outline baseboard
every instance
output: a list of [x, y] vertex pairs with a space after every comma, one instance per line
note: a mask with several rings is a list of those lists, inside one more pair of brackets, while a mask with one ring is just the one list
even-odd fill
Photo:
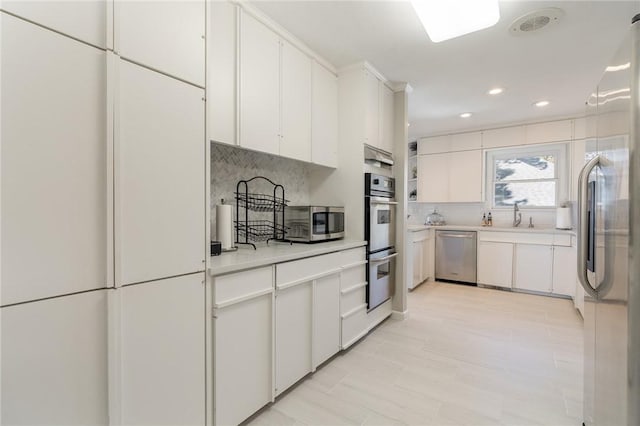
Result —
[[408, 319], [409, 315], [409, 311], [407, 310], [403, 311], [392, 311], [391, 318], [395, 320], [404, 320]]

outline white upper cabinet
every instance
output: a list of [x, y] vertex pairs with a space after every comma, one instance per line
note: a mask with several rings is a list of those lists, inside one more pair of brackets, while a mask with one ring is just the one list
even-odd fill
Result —
[[365, 69], [364, 74], [365, 102], [365, 138], [364, 143], [376, 147], [380, 148], [380, 126], [379, 122], [380, 116], [380, 107], [379, 109], [380, 98], [379, 79], [370, 71]]
[[210, 33], [208, 41], [207, 64], [207, 100], [207, 117], [208, 121], [207, 130], [207, 140], [234, 145], [238, 143], [236, 134], [237, 118], [237, 60], [236, 51], [238, 6], [228, 1], [214, 1], [209, 3], [210, 11]]
[[516, 126], [490, 130], [485, 130], [483, 133], [483, 148], [496, 148], [509, 146], [522, 145], [525, 140], [525, 126]]
[[394, 138], [394, 100], [393, 91], [382, 81], [378, 77], [372, 70], [365, 66], [363, 72], [364, 80], [364, 125], [365, 123], [364, 143], [391, 153], [393, 152]]
[[281, 116], [282, 124], [280, 146], [279, 152], [281, 156], [309, 162], [311, 161], [311, 108], [312, 104], [311, 81], [312, 74], [310, 58], [290, 43], [284, 40], [281, 43], [281, 67], [282, 95]]
[[[0, 404], [2, 408], [0, 422], [4, 425], [108, 425], [107, 316], [107, 290], [95, 291], [0, 308], [0, 318], [2, 341], [2, 391]], [[31, 276], [36, 268], [32, 267], [24, 275]]]
[[525, 143], [530, 144], [551, 142], [568, 141], [572, 139], [572, 120], [561, 120], [563, 121], [558, 121], [535, 124], [525, 126]]
[[111, 1], [103, 0], [68, 1], [52, 0], [27, 1], [23, 0], [2, 0], [0, 7], [4, 10], [38, 24], [90, 44], [104, 49], [112, 46], [111, 34], [108, 30], [107, 19], [111, 20]]
[[417, 202], [482, 202], [482, 150], [465, 151], [422, 155], [418, 156], [418, 163]]
[[240, 118], [240, 130], [239, 141], [241, 146], [250, 149], [279, 155], [280, 132], [280, 44], [278, 35], [246, 12], [242, 11], [240, 26]]
[[422, 155], [418, 157], [418, 164], [417, 201], [424, 202], [448, 202], [449, 198], [449, 153], [443, 153], [441, 154]]
[[445, 153], [450, 151], [450, 145], [451, 135], [445, 135], [443, 136], [438, 136], [426, 138], [422, 138], [418, 140], [417, 145], [417, 151], [418, 155], [434, 154], [439, 153]]
[[482, 150], [472, 150], [449, 153], [449, 168], [448, 172], [449, 186], [449, 202], [482, 202]]
[[471, 132], [469, 133], [463, 133], [455, 134], [451, 135], [450, 142], [450, 151], [457, 151], [478, 150], [482, 148], [482, 132]]
[[3, 305], [100, 288], [109, 285], [107, 275], [108, 242], [107, 143], [106, 56], [105, 52], [3, 13], [0, 17], [2, 62], [1, 85], [1, 207], [1, 292]]
[[202, 87], [205, 85], [205, 0], [180, 1], [170, 0], [168, 1], [115, 1], [114, 18], [115, 38], [114, 43], [115, 51], [124, 58]]
[[380, 82], [379, 84], [380, 116], [380, 136], [379, 147], [388, 152], [393, 153], [394, 149], [394, 92], [388, 87], [384, 83]]
[[313, 64], [312, 85], [312, 129], [311, 162], [331, 167], [337, 167], [338, 159], [338, 92], [337, 79], [335, 75], [314, 60]]
[[204, 113], [203, 90], [196, 87], [125, 61], [119, 61], [119, 105], [117, 110], [116, 141], [117, 152], [116, 165], [116, 266], [120, 284], [127, 284], [190, 273], [204, 270], [205, 236], [205, 209], [204, 202], [205, 180]]

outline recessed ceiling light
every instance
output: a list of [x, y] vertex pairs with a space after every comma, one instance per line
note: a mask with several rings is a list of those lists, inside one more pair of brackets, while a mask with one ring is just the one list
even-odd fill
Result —
[[416, 0], [411, 0], [411, 4], [424, 27], [430, 39], [435, 43], [457, 37], [493, 26], [500, 20], [498, 0], [468, 0], [446, 1]]
[[496, 95], [501, 94], [504, 90], [503, 88], [497, 87], [488, 91], [488, 94], [492, 95]]
[[544, 107], [548, 105], [549, 105], [550, 102], [545, 100], [541, 100], [541, 101], [536, 102], [533, 104], [537, 107]]
[[472, 116], [472, 113], [468, 112], [467, 112], [460, 114], [460, 117], [463, 118], [468, 118]]

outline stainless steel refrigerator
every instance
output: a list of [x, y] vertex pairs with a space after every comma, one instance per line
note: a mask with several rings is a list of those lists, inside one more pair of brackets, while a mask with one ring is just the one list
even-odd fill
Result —
[[578, 276], [586, 292], [584, 313], [585, 325], [584, 425], [592, 426], [640, 425], [640, 126], [640, 14], [633, 18], [629, 33], [607, 68], [601, 81], [587, 103], [587, 119], [586, 164], [580, 174], [578, 204]]

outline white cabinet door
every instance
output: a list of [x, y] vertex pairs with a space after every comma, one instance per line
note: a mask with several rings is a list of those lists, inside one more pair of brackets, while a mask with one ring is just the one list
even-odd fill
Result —
[[381, 148], [379, 137], [380, 128], [379, 125], [380, 114], [379, 105], [379, 81], [377, 77], [369, 71], [365, 69], [364, 74], [365, 102], [365, 143], [375, 147]]
[[482, 132], [471, 132], [469, 133], [463, 133], [455, 134], [451, 135], [450, 142], [450, 151], [478, 150], [482, 148]]
[[429, 279], [434, 277], [435, 260], [434, 253], [435, 249], [434, 244], [435, 240], [433, 238], [429, 238], [422, 241], [422, 281]]
[[313, 68], [312, 91], [312, 142], [311, 162], [331, 167], [337, 167], [338, 161], [338, 90], [337, 79], [335, 75], [316, 62], [313, 62]]
[[449, 153], [435, 154], [418, 156], [418, 166], [417, 201], [422, 202], [447, 202], [449, 199]]
[[238, 425], [262, 407], [272, 401], [273, 385], [272, 377], [273, 363], [273, 317], [272, 293], [246, 300], [214, 311], [214, 425]]
[[282, 40], [282, 102], [281, 115], [282, 125], [279, 155], [307, 162], [311, 161], [311, 61], [309, 57], [288, 42]]
[[313, 367], [314, 369], [335, 354], [340, 350], [340, 274], [334, 274], [314, 281], [314, 292], [313, 296], [314, 304], [313, 310], [314, 314], [313, 323], [314, 330], [313, 337]]
[[108, 4], [106, 0], [64, 1], [60, 0], [38, 1], [12, 0], [2, 0], [1, 5], [2, 9], [33, 22], [101, 48], [107, 48], [107, 24]]
[[180, 1], [176, 0], [166, 1], [115, 1], [114, 18], [115, 51], [124, 58], [197, 85], [201, 87], [205, 87], [205, 0]]
[[241, 12], [240, 33], [240, 127], [239, 139], [241, 147], [273, 154], [279, 154], [280, 132], [280, 48], [279, 37], [267, 27], [245, 12]]
[[509, 288], [512, 288], [513, 264], [513, 243], [507, 243], [483, 241], [478, 241], [477, 264], [477, 279], [480, 284]]
[[483, 131], [482, 139], [483, 149], [492, 148], [496, 148], [508, 146], [523, 145], [525, 142], [525, 126], [514, 126], [516, 127], [511, 127], [489, 130]]
[[0, 308], [2, 373], [1, 378], [2, 391], [0, 404], [2, 408], [0, 422], [4, 425], [28, 424], [35, 425], [55, 424], [64, 425], [108, 425], [107, 350], [107, 290], [96, 291]]
[[380, 148], [388, 152], [393, 153], [394, 149], [394, 94], [392, 90], [383, 83], [379, 82], [380, 118], [379, 120], [380, 124]]
[[236, 132], [237, 116], [237, 51], [236, 47], [237, 35], [237, 22], [238, 6], [228, 1], [214, 1], [209, 3], [210, 11], [210, 34], [207, 45], [207, 97], [209, 101], [207, 105], [208, 132], [207, 139], [217, 142], [235, 145], [237, 141]]
[[106, 54], [102, 51], [3, 13], [0, 17], [2, 62], [1, 83], [1, 198], [1, 305], [10, 304], [104, 287], [113, 283], [107, 283], [107, 199], [107, 147]]
[[552, 290], [554, 294], [574, 296], [575, 292], [575, 285], [577, 277], [576, 265], [577, 263], [577, 252], [575, 247], [571, 247], [555, 246], [553, 249], [553, 285]]
[[422, 138], [417, 141], [417, 151], [418, 155], [423, 155], [441, 153], [446, 153], [450, 151], [451, 141], [451, 135], [445, 135], [443, 136], [439, 136], [426, 138]]
[[572, 138], [572, 120], [562, 120], [560, 121], [556, 121], [529, 125], [525, 126], [525, 139], [527, 144], [545, 143], [549, 142], [568, 141]]
[[[482, 150], [473, 150], [471, 151], [465, 151], [449, 153], [448, 171], [449, 189], [448, 202], [482, 202]], [[435, 180], [434, 185], [439, 184]]]
[[423, 281], [423, 243], [422, 241], [412, 243], [413, 268], [412, 275], [412, 279], [410, 289], [413, 289]]
[[275, 368], [275, 390], [277, 395], [284, 391], [303, 377], [312, 370], [312, 303], [313, 281], [308, 282], [283, 289], [277, 290], [275, 312], [276, 321], [275, 342], [276, 363]]
[[204, 113], [203, 90], [188, 84], [124, 61], [120, 61], [119, 74], [119, 109], [117, 113], [118, 157], [116, 161], [116, 241], [120, 251], [116, 266], [121, 284], [134, 283], [195, 272], [204, 270], [204, 190], [205, 184]]
[[542, 292], [552, 292], [553, 246], [532, 244], [516, 244], [516, 250], [514, 282], [514, 288]]
[[120, 308], [121, 398], [122, 425], [152, 424], [157, 425], [205, 425], [205, 309], [204, 274], [200, 273], [125, 287], [115, 291], [120, 292], [121, 304]]

